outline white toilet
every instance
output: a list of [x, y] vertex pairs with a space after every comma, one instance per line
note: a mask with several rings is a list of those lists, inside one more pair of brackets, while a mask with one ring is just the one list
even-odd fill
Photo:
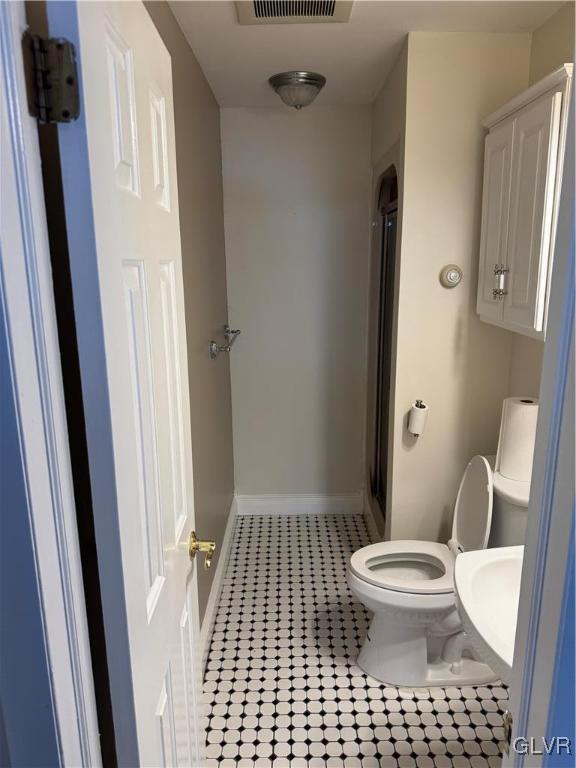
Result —
[[[459, 552], [482, 549], [488, 546], [494, 507], [503, 536], [508, 530], [507, 517], [514, 515], [513, 536], [523, 536], [528, 496], [524, 505], [524, 488], [504, 496], [495, 487], [491, 462], [483, 456], [474, 456], [463, 474], [454, 510], [452, 537], [447, 545], [428, 541], [399, 540], [374, 544], [360, 549], [352, 555], [347, 578], [351, 591], [375, 615], [358, 658], [358, 665], [372, 677], [391, 685], [416, 687], [481, 684], [497, 679], [490, 667], [477, 657], [462, 627], [456, 604], [453, 576], [455, 558]], [[498, 546], [504, 546], [507, 541], [498, 541]]]

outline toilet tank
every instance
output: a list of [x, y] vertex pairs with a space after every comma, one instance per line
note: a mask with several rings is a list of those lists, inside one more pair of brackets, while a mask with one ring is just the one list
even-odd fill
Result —
[[496, 455], [487, 455], [486, 457], [493, 471], [493, 509], [488, 547], [496, 547], [520, 545], [525, 544], [525, 537], [530, 487], [530, 482], [521, 482], [512, 480], [501, 475], [499, 471], [495, 471]]
[[490, 534], [488, 547], [496, 547], [520, 545], [525, 544], [525, 538], [530, 486], [529, 482], [514, 481], [504, 477], [497, 470], [493, 476], [493, 508]]

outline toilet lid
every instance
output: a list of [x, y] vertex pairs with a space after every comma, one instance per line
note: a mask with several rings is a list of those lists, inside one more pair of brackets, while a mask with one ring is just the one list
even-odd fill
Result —
[[471, 459], [463, 475], [455, 505], [452, 533], [452, 539], [461, 551], [472, 551], [486, 548], [488, 542], [491, 524], [493, 503], [493, 472], [487, 459], [483, 456], [476, 455]]

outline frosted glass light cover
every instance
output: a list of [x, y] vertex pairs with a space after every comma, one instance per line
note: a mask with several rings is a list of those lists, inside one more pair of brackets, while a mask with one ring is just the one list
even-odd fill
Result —
[[277, 89], [277, 93], [285, 104], [289, 106], [298, 109], [307, 106], [313, 102], [320, 90], [317, 86], [305, 84], [289, 85], [281, 86]]
[[323, 76], [312, 72], [295, 71], [280, 73], [269, 78], [269, 83], [286, 105], [298, 109], [307, 106], [312, 103], [325, 84], [326, 80]]

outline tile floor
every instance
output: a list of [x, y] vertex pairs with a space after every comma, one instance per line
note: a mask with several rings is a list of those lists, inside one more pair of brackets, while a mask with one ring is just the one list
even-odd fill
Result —
[[362, 605], [354, 603], [346, 582], [346, 567], [351, 552], [371, 542], [362, 515], [298, 515], [277, 517], [242, 517], [238, 519], [209, 655], [204, 686], [209, 706], [206, 767], [311, 768], [410, 768], [495, 768], [501, 764], [498, 741], [503, 737], [502, 713], [507, 704], [507, 691], [500, 686], [416, 689], [389, 688], [364, 674], [354, 663], [370, 618]]

